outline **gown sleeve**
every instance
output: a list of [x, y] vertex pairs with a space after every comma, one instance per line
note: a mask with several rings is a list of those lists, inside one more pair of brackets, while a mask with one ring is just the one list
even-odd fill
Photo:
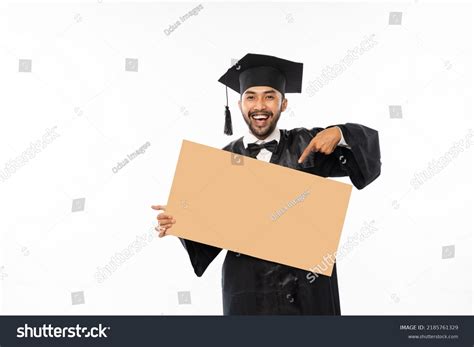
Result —
[[199, 277], [201, 277], [209, 265], [215, 258], [219, 253], [223, 249], [212, 246], [200, 243], [195, 241], [179, 238], [180, 241], [186, 250], [188, 254], [195, 273]]
[[[357, 189], [362, 189], [373, 181], [380, 175], [381, 169], [379, 140], [377, 131], [368, 127], [359, 124], [351, 123], [347, 123], [342, 125], [337, 125], [341, 130], [344, 138], [349, 147], [337, 146], [333, 153], [329, 155], [317, 152], [312, 153], [313, 158], [306, 164], [310, 166], [306, 171], [325, 177], [338, 177], [349, 176], [352, 182]], [[324, 129], [320, 128], [313, 128], [309, 130], [311, 136], [306, 146], [308, 145], [311, 138]]]

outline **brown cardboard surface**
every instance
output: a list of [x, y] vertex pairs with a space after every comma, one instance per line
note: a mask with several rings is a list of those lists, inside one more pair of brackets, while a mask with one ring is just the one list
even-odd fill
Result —
[[166, 211], [176, 219], [176, 223], [166, 233], [263, 259], [330, 276], [332, 272], [333, 263], [328, 257], [336, 252], [340, 238], [352, 188], [351, 185], [218, 149], [184, 140], [181, 149]]

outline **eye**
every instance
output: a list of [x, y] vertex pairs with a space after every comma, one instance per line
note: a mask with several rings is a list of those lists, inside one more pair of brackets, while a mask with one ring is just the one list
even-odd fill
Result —
[[253, 98], [253, 96], [251, 95], [249, 95], [245, 98], [248, 100], [252, 100]]
[[272, 95], [267, 95], [267, 99], [272, 100], [274, 99], [274, 96]]

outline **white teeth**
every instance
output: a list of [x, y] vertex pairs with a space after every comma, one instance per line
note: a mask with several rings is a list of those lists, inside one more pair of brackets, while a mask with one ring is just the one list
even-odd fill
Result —
[[269, 116], [264, 116], [256, 115], [258, 116], [254, 116], [252, 117], [256, 120], [265, 120], [269, 118]]

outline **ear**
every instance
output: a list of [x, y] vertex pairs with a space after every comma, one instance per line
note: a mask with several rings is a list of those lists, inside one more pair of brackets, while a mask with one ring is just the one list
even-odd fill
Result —
[[242, 106], [241, 99], [238, 100], [238, 105], [241, 112], [242, 112]]
[[281, 105], [281, 112], [284, 112], [285, 111], [287, 107], [288, 101], [286, 98], [284, 98]]

